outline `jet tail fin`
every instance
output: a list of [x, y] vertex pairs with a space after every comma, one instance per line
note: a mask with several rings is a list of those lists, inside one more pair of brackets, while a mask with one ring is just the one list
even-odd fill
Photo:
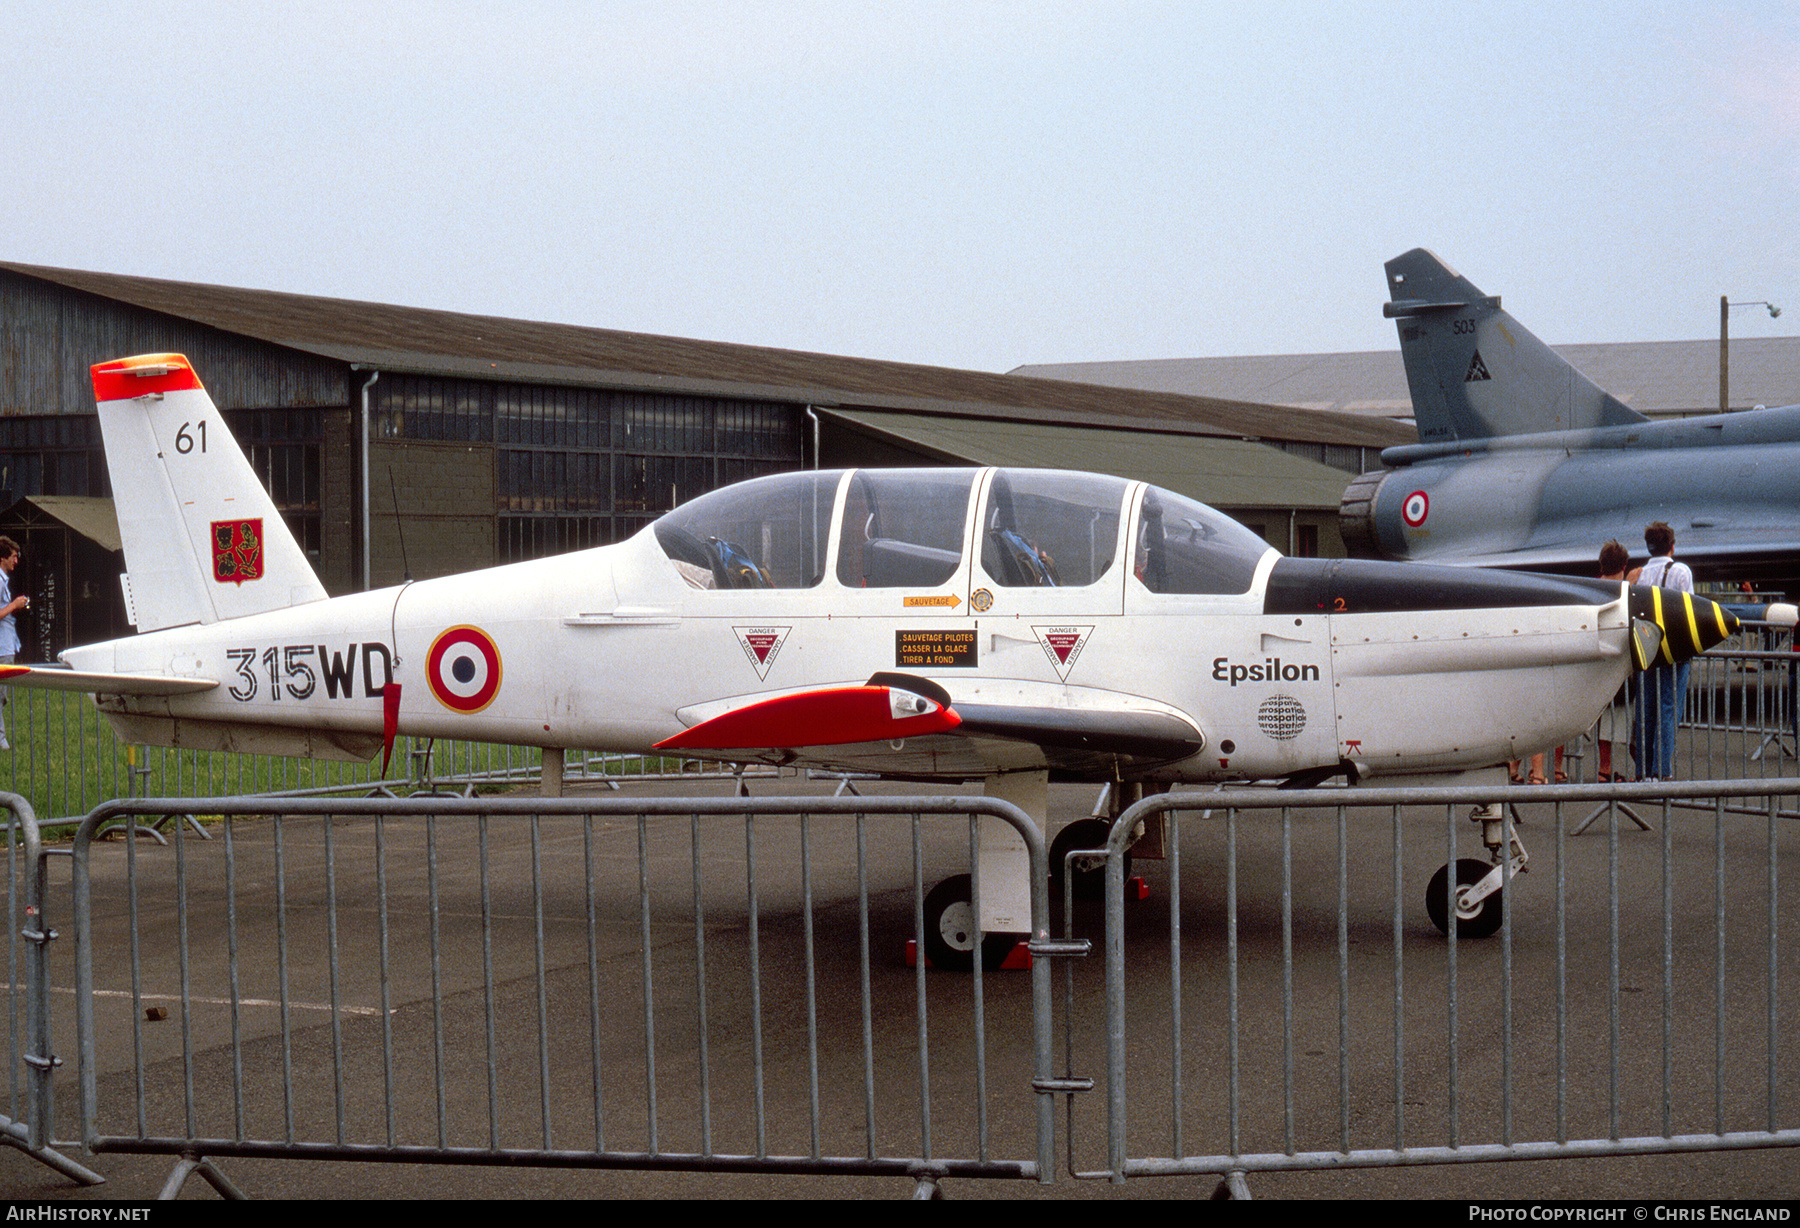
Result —
[[151, 354], [96, 364], [91, 371], [127, 567], [128, 606], [140, 631], [240, 617], [325, 598], [327, 594], [187, 359], [179, 354]]
[[1503, 310], [1498, 296], [1489, 296], [1422, 247], [1385, 263], [1391, 299], [1383, 313], [1396, 321], [1421, 444], [1460, 441], [1644, 422], [1644, 418], [1595, 385]]

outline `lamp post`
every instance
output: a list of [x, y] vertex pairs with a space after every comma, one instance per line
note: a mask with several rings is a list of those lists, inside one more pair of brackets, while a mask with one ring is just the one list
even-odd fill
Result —
[[1722, 294], [1720, 308], [1719, 392], [1719, 412], [1723, 414], [1729, 412], [1728, 393], [1729, 381], [1728, 334], [1728, 317], [1730, 307], [1762, 305], [1766, 307], [1771, 318], [1779, 317], [1782, 308], [1766, 301], [1729, 302], [1728, 297]]

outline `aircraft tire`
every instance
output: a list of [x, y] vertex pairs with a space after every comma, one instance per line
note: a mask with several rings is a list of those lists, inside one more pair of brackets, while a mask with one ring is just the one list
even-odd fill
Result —
[[[1491, 936], [1500, 928], [1503, 919], [1502, 888], [1479, 902], [1471, 915], [1457, 917], [1457, 939], [1479, 939]], [[1452, 866], [1447, 864], [1439, 869], [1429, 882], [1426, 893], [1426, 906], [1432, 922], [1442, 932], [1448, 935], [1451, 908], [1448, 884]], [[1472, 858], [1462, 858], [1454, 863], [1457, 888], [1469, 886], [1483, 879], [1493, 867], [1490, 863]]]
[[[1053, 840], [1049, 855], [1051, 882], [1054, 888], [1061, 886], [1066, 853], [1071, 849], [1104, 847], [1111, 830], [1111, 824], [1101, 819], [1087, 818], [1066, 825]], [[1077, 858], [1073, 880], [1073, 897], [1078, 900], [1096, 900], [1105, 898], [1105, 858]], [[1124, 875], [1129, 880], [1132, 867], [1131, 855], [1128, 850], [1124, 856]]]
[[[963, 873], [941, 881], [927, 895], [924, 902], [924, 954], [935, 968], [950, 971], [971, 971], [973, 966], [973, 942], [977, 924], [972, 907], [972, 878]], [[987, 934], [982, 941], [983, 968], [987, 971], [997, 970], [1014, 947], [1017, 938], [1010, 934]]]

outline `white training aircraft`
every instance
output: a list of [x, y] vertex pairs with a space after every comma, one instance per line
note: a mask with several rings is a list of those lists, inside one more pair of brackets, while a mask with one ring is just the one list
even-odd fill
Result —
[[[5, 682], [90, 691], [122, 739], [139, 744], [364, 759], [405, 733], [546, 747], [674, 753], [731, 762], [789, 763], [915, 780], [979, 781], [1044, 822], [1050, 780], [1111, 782], [1116, 800], [1148, 783], [1425, 777], [1499, 783], [1495, 765], [1581, 735], [1639, 661], [1694, 654], [1736, 629], [1731, 616], [1708, 600], [1610, 582], [1364, 561], [1287, 559], [1216, 510], [1140, 482], [1079, 472], [984, 469], [803, 471], [746, 482], [692, 500], [619, 545], [329, 599], [185, 357], [163, 353], [98, 364], [92, 372], [125, 553], [127, 605], [139, 635], [63, 652], [67, 668], [0, 667]], [[1028, 931], [1028, 884], [1022, 843], [991, 822], [981, 850], [983, 932]], [[963, 875], [934, 890], [927, 921], [937, 962], [968, 960], [974, 934]], [[1523, 857], [1493, 836], [1487, 897], [1458, 912], [1498, 921], [1498, 888]], [[1092, 840], [1091, 826], [1057, 843]]]

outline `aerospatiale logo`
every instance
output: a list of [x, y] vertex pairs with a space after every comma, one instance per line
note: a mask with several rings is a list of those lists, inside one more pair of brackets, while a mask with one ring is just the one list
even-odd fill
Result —
[[264, 566], [263, 553], [263, 522], [261, 518], [210, 522], [214, 577], [216, 582], [238, 584], [262, 578]]
[[763, 626], [759, 627], [733, 627], [734, 631], [741, 646], [756, 672], [759, 680], [766, 680], [770, 668], [779, 654], [791, 629], [786, 626], [774, 627]]

